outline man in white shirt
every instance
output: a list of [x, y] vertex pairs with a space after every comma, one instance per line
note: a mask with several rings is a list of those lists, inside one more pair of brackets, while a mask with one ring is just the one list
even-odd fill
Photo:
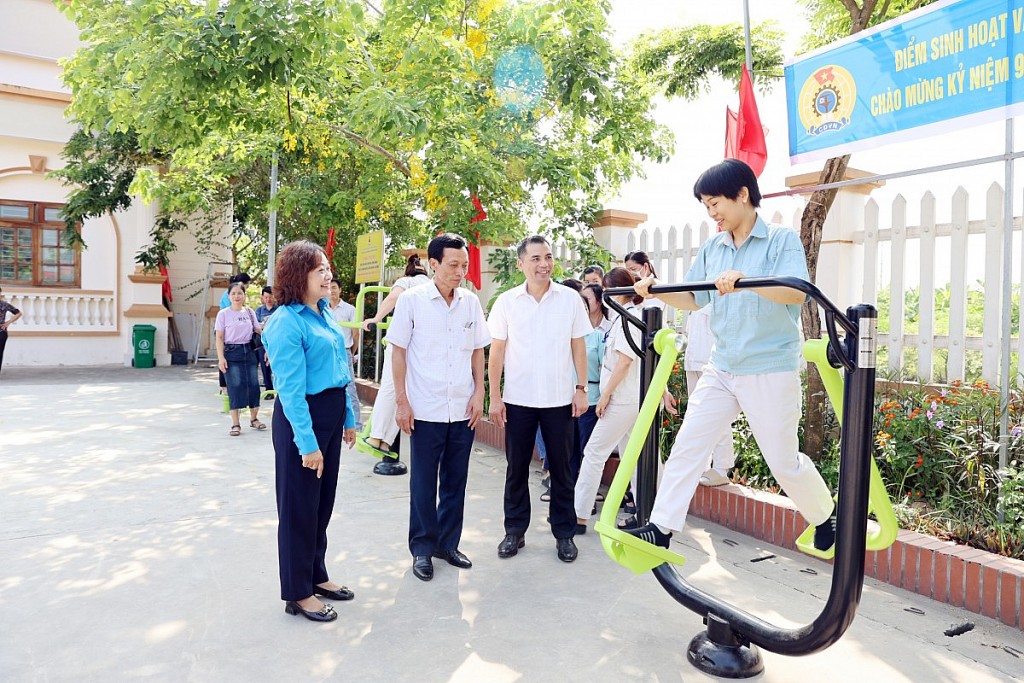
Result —
[[432, 556], [443, 559], [455, 567], [467, 569], [473, 565], [459, 549], [463, 524], [465, 492], [475, 427], [483, 416], [484, 392], [484, 349], [491, 340], [478, 297], [460, 286], [469, 268], [468, 245], [462, 237], [449, 233], [435, 237], [428, 245], [428, 259], [435, 276], [430, 283], [407, 290], [399, 297], [386, 339], [392, 347], [392, 365], [397, 407], [396, 423], [410, 438], [410, 503], [409, 548], [413, 558], [413, 575], [426, 582], [433, 578]]
[[588, 409], [586, 380], [587, 366], [584, 336], [592, 329], [586, 309], [581, 304], [578, 292], [551, 281], [554, 263], [549, 241], [539, 234], [524, 239], [518, 246], [518, 265], [527, 281], [497, 297], [487, 322], [493, 339], [489, 358], [490, 420], [505, 428], [507, 468], [504, 496], [505, 536], [498, 547], [499, 558], [513, 557], [525, 544], [524, 536], [530, 522], [529, 471], [538, 424], [546, 447], [551, 480], [550, 521], [559, 559], [568, 563], [576, 560], [574, 494], [569, 462], [573, 446], [573, 420]]
[[[354, 359], [359, 339], [359, 331], [353, 328], [341, 326], [345, 340], [349, 366], [349, 373], [353, 380], [347, 386], [346, 391], [347, 399], [352, 407], [355, 415], [357, 432], [363, 430], [363, 423], [361, 419], [361, 405], [358, 397]], [[337, 322], [354, 322], [356, 317], [356, 308], [341, 298], [341, 282], [335, 278], [330, 285], [329, 306], [332, 314]]]

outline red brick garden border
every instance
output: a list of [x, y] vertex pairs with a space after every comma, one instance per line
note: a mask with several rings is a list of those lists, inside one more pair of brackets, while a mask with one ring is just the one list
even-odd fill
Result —
[[[923, 596], [996, 619], [1007, 625], [1024, 629], [1021, 609], [1024, 604], [1024, 562], [902, 529], [892, 546], [884, 551], [866, 551], [865, 556], [865, 575]], [[795, 551], [795, 539], [807, 525], [788, 498], [734, 484], [713, 488], [699, 487], [690, 505], [690, 514], [778, 546]], [[498, 449], [504, 449], [504, 429], [486, 420], [477, 429], [477, 440]], [[359, 380], [359, 393], [361, 400], [372, 403], [378, 393], [376, 384]]]

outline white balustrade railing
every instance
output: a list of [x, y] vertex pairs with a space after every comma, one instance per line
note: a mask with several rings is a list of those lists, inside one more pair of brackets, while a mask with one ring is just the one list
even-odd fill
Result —
[[117, 315], [115, 297], [112, 292], [93, 292], [46, 290], [35, 292], [12, 291], [8, 289], [4, 293], [5, 300], [24, 314], [17, 325], [18, 331], [29, 332], [113, 332], [117, 330]]

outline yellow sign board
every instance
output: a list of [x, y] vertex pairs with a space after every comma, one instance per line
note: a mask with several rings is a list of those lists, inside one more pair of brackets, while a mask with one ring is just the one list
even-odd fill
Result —
[[379, 282], [383, 279], [384, 257], [384, 231], [380, 230], [362, 234], [358, 236], [355, 275], [355, 283], [359, 284], [375, 282]]

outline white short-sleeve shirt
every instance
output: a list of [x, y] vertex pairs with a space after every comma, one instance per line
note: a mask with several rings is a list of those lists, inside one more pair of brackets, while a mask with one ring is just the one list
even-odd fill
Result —
[[422, 274], [418, 274], [413, 276], [404, 276], [397, 279], [393, 286], [396, 287], [402, 287], [405, 291], [421, 285], [432, 282], [432, 280], [429, 276]]
[[466, 413], [475, 388], [472, 372], [472, 353], [490, 344], [490, 337], [479, 298], [465, 289], [456, 287], [450, 307], [432, 282], [408, 290], [399, 297], [386, 338], [390, 345], [406, 349], [406, 392], [415, 419], [431, 422], [449, 423], [468, 420]]
[[572, 402], [576, 382], [570, 340], [583, 337], [593, 329], [579, 293], [553, 281], [539, 302], [527, 292], [525, 283], [501, 294], [494, 303], [488, 322], [492, 339], [505, 341], [503, 401], [515, 405], [542, 408], [568, 405]]
[[[601, 393], [603, 395], [619, 358], [619, 353], [625, 354], [633, 360], [627, 375], [619, 384], [611, 398], [610, 403], [637, 405], [639, 401], [641, 362], [629, 343], [623, 330], [620, 316], [613, 313], [613, 323], [605, 338], [605, 353], [602, 363], [600, 382]], [[627, 322], [630, 335], [638, 347], [642, 349], [643, 337], [639, 329]], [[623, 308], [636, 317], [640, 317], [640, 310], [635, 304], [627, 304]]]
[[[356, 311], [355, 307], [341, 299], [336, 307], [329, 308], [335, 320], [339, 322], [351, 322], [355, 321]], [[347, 349], [352, 349], [354, 344], [353, 329], [345, 326], [341, 326]]]
[[711, 304], [690, 313], [686, 322], [687, 344], [684, 355], [684, 371], [702, 371], [705, 365], [709, 362], [714, 345], [714, 338], [711, 329]]

